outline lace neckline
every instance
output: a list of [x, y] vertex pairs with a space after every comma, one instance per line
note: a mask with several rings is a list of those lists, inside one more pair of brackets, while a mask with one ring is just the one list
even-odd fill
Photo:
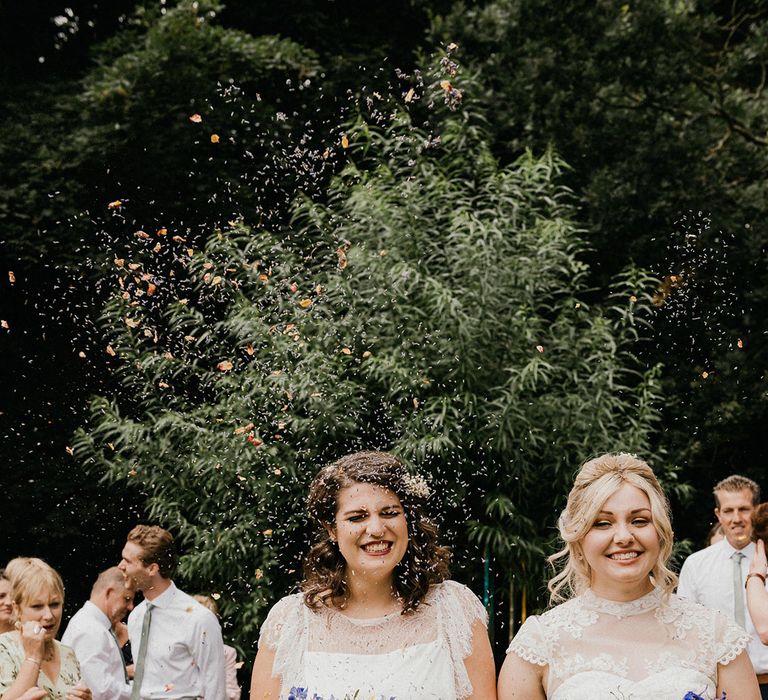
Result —
[[620, 619], [644, 613], [659, 606], [663, 593], [662, 588], [654, 587], [650, 592], [632, 601], [614, 601], [599, 597], [588, 588], [579, 598], [584, 607], [595, 612], [608, 614]]

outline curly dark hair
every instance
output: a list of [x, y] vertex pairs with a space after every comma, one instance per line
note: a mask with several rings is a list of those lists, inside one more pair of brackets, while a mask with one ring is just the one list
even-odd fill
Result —
[[768, 548], [768, 502], [763, 502], [756, 506], [752, 513], [751, 520], [752, 518], [753, 536], [752, 534], [754, 540], [762, 539]]
[[448, 578], [449, 550], [437, 544], [438, 528], [426, 516], [424, 510], [428, 495], [426, 485], [414, 478], [397, 458], [389, 453], [377, 451], [362, 451], [345, 456], [325, 467], [317, 475], [310, 486], [307, 506], [310, 516], [320, 527], [317, 541], [305, 557], [302, 587], [305, 604], [312, 609], [325, 605], [333, 606], [335, 599], [345, 601], [349, 593], [345, 579], [346, 562], [337, 545], [332, 541], [326, 527], [334, 524], [337, 507], [337, 496], [340, 490], [356, 483], [373, 484], [390, 490], [398, 496], [403, 507], [408, 529], [409, 541], [406, 553], [395, 569], [394, 584], [395, 592], [403, 601], [402, 615], [412, 612], [423, 602], [432, 584], [440, 583]]

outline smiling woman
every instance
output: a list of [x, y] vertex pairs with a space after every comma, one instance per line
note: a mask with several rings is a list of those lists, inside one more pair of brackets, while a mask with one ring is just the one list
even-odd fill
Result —
[[64, 593], [63, 583], [58, 573], [42, 560], [33, 558], [18, 558], [11, 561], [6, 568], [6, 575], [11, 582], [14, 623], [15, 630], [0, 635], [0, 699], [5, 700], [27, 700], [38, 697], [48, 697], [52, 700], [91, 700], [91, 691], [81, 683], [80, 669], [73, 650], [56, 641], [63, 611]]
[[251, 684], [251, 698], [262, 700], [300, 696], [328, 698], [364, 697], [438, 700], [495, 699], [494, 666], [486, 630], [487, 618], [482, 605], [469, 589], [447, 579], [448, 552], [437, 544], [437, 529], [424, 513], [430, 490], [422, 479], [412, 475], [396, 457], [383, 452], [359, 452], [340, 459], [321, 470], [310, 487], [308, 511], [318, 525], [319, 538], [305, 559], [302, 593], [284, 598], [274, 606], [263, 626]]
[[667, 501], [651, 468], [632, 454], [605, 454], [582, 465], [558, 524], [564, 547], [549, 559], [564, 566], [549, 584], [553, 602], [563, 602], [542, 615], [528, 618], [511, 644], [499, 678], [499, 700], [612, 700], [631, 697], [640, 700], [681, 700], [691, 692], [709, 698], [724, 696], [741, 700], [759, 700], [760, 695], [752, 666], [744, 650], [748, 640], [744, 630], [728, 622], [720, 613], [671, 594], [677, 579], [667, 565], [672, 548], [672, 532]]

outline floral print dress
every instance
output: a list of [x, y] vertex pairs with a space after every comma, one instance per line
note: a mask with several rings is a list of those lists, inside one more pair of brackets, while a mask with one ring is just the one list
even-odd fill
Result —
[[[73, 650], [55, 641], [60, 657], [60, 668], [58, 677], [52, 680], [48, 678], [44, 672], [40, 670], [37, 682], [37, 686], [47, 691], [49, 700], [65, 700], [68, 690], [81, 682], [81, 674], [79, 664]], [[16, 632], [0, 634], [0, 697], [4, 694], [16, 680], [26, 655], [19, 636]]]

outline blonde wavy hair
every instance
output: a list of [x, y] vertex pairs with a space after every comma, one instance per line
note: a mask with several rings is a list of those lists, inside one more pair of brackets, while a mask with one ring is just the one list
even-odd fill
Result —
[[667, 566], [672, 551], [673, 537], [669, 504], [650, 466], [644, 461], [629, 453], [603, 454], [586, 462], [577, 474], [565, 507], [558, 520], [559, 531], [564, 547], [547, 559], [557, 573], [548, 582], [551, 604], [561, 602], [581, 593], [589, 587], [591, 579], [591, 569], [583, 554], [582, 543], [606, 500], [624, 484], [628, 483], [642, 490], [647, 496], [651, 505], [651, 518], [659, 537], [659, 555], [650, 573], [655, 583], [667, 593], [671, 593], [677, 583], [677, 576]]
[[18, 619], [19, 610], [33, 598], [44, 592], [59, 596], [63, 606], [64, 598], [64, 586], [60, 575], [49, 565], [39, 558], [17, 557], [9, 562], [5, 569], [5, 576], [11, 582], [12, 592], [12, 600], [14, 607], [13, 618]]

